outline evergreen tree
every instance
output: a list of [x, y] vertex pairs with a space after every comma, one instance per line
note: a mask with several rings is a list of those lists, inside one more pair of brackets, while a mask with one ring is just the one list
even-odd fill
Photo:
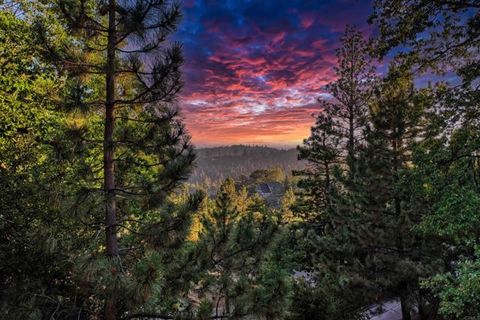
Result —
[[244, 316], [263, 316], [267, 319], [277, 319], [282, 317], [286, 310], [289, 291], [289, 275], [282, 266], [283, 253], [278, 246], [284, 234], [279, 223], [279, 217], [271, 212], [260, 198], [251, 199], [247, 197], [247, 193], [245, 189], [237, 191], [233, 179], [227, 179], [221, 186], [214, 203], [207, 207], [202, 220], [203, 230], [199, 237], [199, 243], [200, 253], [199, 257], [200, 269], [204, 270], [195, 291], [198, 296], [204, 300], [209, 301], [214, 308], [213, 313], [217, 316], [237, 317]]
[[[369, 104], [370, 112], [369, 120], [364, 127], [364, 144], [357, 148], [354, 164], [354, 174], [336, 176], [336, 188], [331, 189], [329, 205], [324, 209], [321, 218], [323, 226], [320, 233], [310, 233], [310, 250], [314, 253], [312, 258], [317, 287], [322, 287], [337, 297], [337, 309], [330, 311], [324, 307], [323, 312], [334, 318], [339, 317], [338, 312], [344, 316], [352, 317], [368, 304], [394, 296], [400, 297], [404, 319], [410, 319], [412, 305], [417, 304], [416, 298], [419, 292], [419, 278], [428, 274], [438, 267], [438, 260], [433, 258], [437, 252], [434, 245], [426, 245], [421, 238], [412, 232], [412, 228], [422, 218], [412, 207], [402, 180], [407, 170], [413, 146], [419, 138], [419, 134], [423, 127], [424, 109], [429, 102], [428, 95], [415, 91], [411, 75], [402, 66], [392, 65], [388, 75], [373, 93]], [[317, 289], [311, 289], [322, 296], [321, 301], [328, 300], [328, 296]]]
[[369, 43], [363, 38], [362, 34], [353, 27], [348, 26], [341, 40], [341, 46], [337, 51], [338, 64], [335, 68], [335, 72], [338, 79], [327, 86], [327, 90], [330, 94], [334, 101], [327, 99], [320, 100], [327, 118], [331, 118], [333, 122], [333, 128], [340, 139], [340, 147], [342, 151], [350, 170], [352, 170], [354, 160], [359, 146], [362, 142], [362, 136], [364, 127], [368, 117], [368, 102], [372, 92], [372, 85], [375, 80], [375, 72], [369, 52]]
[[299, 149], [299, 159], [308, 161], [309, 165], [305, 171], [296, 172], [296, 174], [305, 176], [300, 185], [310, 206], [304, 206], [303, 211], [314, 211], [313, 215], [318, 217], [326, 208], [329, 202], [329, 196], [335, 184], [334, 170], [346, 170], [351, 177], [355, 169], [355, 161], [359, 148], [363, 142], [363, 132], [368, 116], [368, 102], [371, 95], [375, 78], [374, 70], [369, 53], [369, 45], [358, 30], [348, 26], [341, 40], [342, 46], [337, 51], [338, 66], [334, 68], [338, 79], [326, 88], [331, 97], [319, 100], [324, 110], [317, 117], [315, 126], [311, 129], [311, 135]]
[[264, 169], [259, 169], [252, 172], [249, 177], [250, 181], [249, 183], [252, 184], [256, 184], [270, 182], [283, 182], [285, 179], [285, 174], [281, 167], [275, 167], [274, 168]]
[[40, 61], [35, 41], [30, 35], [33, 30], [30, 24], [14, 15], [13, 10], [0, 10], [0, 112], [2, 116], [0, 120], [0, 220], [0, 309], [3, 317], [13, 319], [40, 318], [43, 314], [78, 312], [74, 307], [75, 285], [68, 276], [72, 261], [66, 252], [84, 239], [81, 235], [69, 242], [68, 237], [71, 220], [57, 205], [61, 198], [64, 181], [70, 178], [61, 172], [68, 167], [66, 161], [61, 161], [54, 147], [57, 142], [65, 142], [70, 149], [61, 156], [67, 156], [75, 152], [74, 146], [64, 139], [66, 125], [59, 112], [52, 110], [48, 97], [60, 93], [62, 82], [55, 78], [54, 69]]
[[298, 215], [304, 220], [314, 223], [326, 209], [330, 202], [330, 193], [334, 183], [334, 173], [335, 167], [341, 163], [341, 151], [338, 146], [341, 139], [334, 126], [333, 120], [330, 115], [322, 113], [317, 116], [315, 126], [311, 128], [311, 133], [310, 137], [304, 140], [303, 145], [298, 147], [299, 153], [299, 159], [308, 161], [308, 166], [303, 170], [294, 171], [294, 175], [303, 177], [298, 184], [300, 192], [295, 208]]
[[478, 12], [480, 8], [476, 1], [376, 1], [371, 21], [379, 26], [380, 31], [377, 46], [378, 55], [384, 56], [394, 48], [401, 47], [400, 53], [405, 62], [414, 64], [420, 72], [432, 70], [441, 75], [447, 70], [456, 72], [455, 86], [443, 82], [437, 86], [434, 104], [430, 115], [431, 123], [426, 140], [415, 149], [413, 167], [408, 178], [412, 187], [411, 193], [417, 203], [416, 209], [423, 212], [422, 222], [417, 228], [432, 241], [436, 239], [444, 244], [440, 257], [444, 260], [445, 272], [434, 277], [424, 283], [425, 287], [434, 289], [435, 296], [440, 300], [440, 313], [446, 318], [458, 319], [478, 316], [478, 293], [469, 285], [477, 274], [477, 256], [474, 244], [476, 240], [469, 241], [476, 232], [476, 190], [477, 161], [478, 107], [479, 103], [478, 86], [479, 71], [478, 64], [479, 17]]
[[[187, 176], [194, 157], [191, 145], [175, 106], [175, 98], [182, 85], [180, 68], [182, 61], [180, 45], [169, 46], [167, 39], [178, 23], [180, 16], [179, 6], [163, 1], [81, 1], [59, 0], [51, 3], [19, 1], [23, 19], [34, 22], [35, 38], [39, 46], [42, 60], [53, 65], [58, 76], [65, 80], [65, 89], [57, 96], [51, 97], [55, 106], [65, 114], [70, 138], [77, 148], [69, 175], [74, 178], [66, 195], [71, 197], [63, 203], [65, 210], [75, 213], [79, 220], [76, 227], [91, 236], [77, 255], [81, 257], [76, 264], [76, 273], [89, 272], [80, 264], [86, 253], [91, 275], [81, 279], [79, 285], [85, 288], [84, 295], [93, 295], [93, 300], [85, 300], [91, 313], [98, 314], [103, 300], [105, 319], [116, 319], [137, 309], [131, 302], [142, 304], [159, 292], [146, 291], [143, 299], [126, 299], [133, 291], [127, 289], [137, 274], [132, 271], [153, 255], [145, 247], [132, 244], [149, 242], [152, 250], [168, 250], [155, 244], [155, 234], [171, 235], [173, 231], [182, 236], [190, 214], [181, 214], [169, 205], [161, 206], [171, 191]], [[106, 230], [106, 239], [103, 245], [97, 241], [97, 230]], [[174, 220], [185, 219], [172, 225], [162, 222], [169, 219], [166, 212], [170, 212]], [[67, 146], [60, 142], [56, 147], [59, 152]], [[162, 259], [152, 259], [151, 263], [161, 263]], [[154, 282], [160, 279], [153, 277], [147, 279]], [[103, 283], [98, 278], [107, 279]]]
[[[320, 100], [323, 110], [317, 117], [315, 125], [310, 136], [299, 149], [299, 159], [308, 161], [307, 169], [295, 173], [302, 176], [295, 209], [296, 214], [306, 219], [303, 231], [307, 239], [296, 243], [304, 253], [302, 269], [317, 270], [324, 262], [319, 262], [324, 256], [323, 249], [319, 249], [317, 239], [324, 237], [333, 224], [347, 217], [340, 217], [338, 211], [339, 201], [334, 199], [342, 196], [345, 200], [352, 187], [359, 153], [365, 142], [364, 131], [368, 121], [369, 113], [368, 104], [371, 97], [376, 79], [369, 51], [369, 44], [355, 28], [348, 26], [342, 39], [342, 46], [337, 52], [338, 65], [335, 69], [338, 79], [326, 87], [330, 97]], [[315, 301], [320, 301], [317, 312], [329, 317], [352, 317], [365, 300], [366, 296], [359, 293], [348, 296], [337, 281], [337, 275], [328, 272], [327, 274], [315, 273], [315, 288], [304, 287], [302, 291], [311, 291], [311, 295], [318, 295]], [[339, 242], [338, 251], [347, 244]], [[348, 211], [349, 204], [343, 203], [342, 207]], [[330, 300], [333, 295], [335, 299], [335, 304]], [[334, 251], [335, 246], [328, 249]]]
[[367, 145], [361, 153], [353, 196], [357, 207], [347, 224], [353, 223], [350, 227], [354, 234], [353, 240], [360, 246], [356, 256], [366, 269], [363, 276], [374, 283], [386, 295], [399, 294], [401, 303], [403, 319], [411, 319], [411, 294], [418, 289], [418, 279], [424, 271], [423, 258], [426, 253], [419, 238], [412, 233], [411, 229], [419, 220], [416, 212], [410, 210], [407, 201], [408, 194], [402, 190], [400, 182], [409, 162], [413, 143], [418, 138], [424, 107], [420, 95], [415, 91], [411, 75], [401, 67], [392, 65], [386, 78], [375, 96], [371, 105], [372, 117], [372, 128], [367, 128], [366, 135]]

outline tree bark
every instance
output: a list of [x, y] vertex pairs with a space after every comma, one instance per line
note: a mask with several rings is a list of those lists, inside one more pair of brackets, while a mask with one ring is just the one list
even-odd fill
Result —
[[418, 304], [418, 311], [419, 319], [421, 320], [425, 320], [429, 319], [429, 317], [428, 312], [425, 305], [424, 293], [422, 289], [419, 289]]
[[[349, 130], [348, 145], [347, 147], [348, 151], [348, 155], [350, 158], [351, 163], [352, 167], [355, 160], [355, 127], [354, 129], [355, 123], [355, 116], [354, 111], [355, 113], [355, 108], [353, 104], [349, 107]], [[354, 167], [349, 168], [352, 170], [353, 168]]]
[[405, 320], [411, 320], [410, 308], [407, 300], [408, 298], [408, 293], [406, 289], [407, 288], [401, 288], [400, 299], [401, 305], [402, 319]]
[[[397, 219], [399, 219], [399, 226], [397, 241], [397, 246], [400, 253], [401, 259], [404, 259], [405, 250], [404, 246], [403, 235], [403, 230], [404, 220], [402, 215], [401, 204], [401, 200], [398, 195], [397, 190], [395, 190], [394, 198], [394, 202], [395, 212]], [[398, 182], [399, 178], [399, 168], [400, 168], [398, 151], [400, 143], [398, 135], [398, 130], [395, 122], [394, 121], [392, 146], [393, 152], [393, 168], [394, 180], [395, 186]], [[408, 285], [403, 280], [400, 284], [400, 297], [402, 317], [403, 320], [411, 320], [410, 307], [408, 303]]]
[[[116, 213], [115, 180], [114, 155], [115, 150], [113, 138], [114, 126], [115, 92], [115, 56], [116, 34], [116, 4], [115, 0], [109, 0], [109, 24], [108, 35], [107, 58], [106, 83], [105, 119], [104, 138], [104, 183], [105, 195], [106, 251], [107, 256], [111, 259], [115, 259], [118, 255], [118, 248], [116, 228]], [[117, 309], [114, 288], [110, 288], [113, 290], [108, 293], [105, 305], [105, 318], [108, 320], [116, 320]]]

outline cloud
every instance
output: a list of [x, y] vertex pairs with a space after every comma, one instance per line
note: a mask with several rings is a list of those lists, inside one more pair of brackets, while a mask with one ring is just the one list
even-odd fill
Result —
[[284, 144], [298, 144], [306, 137], [313, 122], [311, 114], [320, 111], [315, 99], [324, 93], [323, 86], [335, 79], [333, 68], [336, 62], [335, 51], [343, 28], [348, 22], [365, 28], [371, 1], [341, 0], [337, 1], [291, 0], [189, 0], [184, 3], [184, 19], [174, 39], [183, 42], [186, 59], [184, 70], [185, 87], [180, 98], [187, 127], [197, 145], [208, 145], [238, 143]]

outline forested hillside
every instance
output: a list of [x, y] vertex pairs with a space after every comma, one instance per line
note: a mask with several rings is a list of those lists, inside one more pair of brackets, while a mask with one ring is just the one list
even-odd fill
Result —
[[230, 146], [211, 148], [202, 148], [196, 150], [197, 159], [196, 159], [193, 171], [190, 177], [190, 182], [202, 182], [206, 180], [215, 181], [221, 181], [228, 177], [237, 179], [242, 176], [247, 177], [257, 169], [281, 168], [288, 176], [292, 171], [302, 169], [307, 162], [298, 160], [298, 151], [294, 149], [283, 150], [260, 146], [249, 146], [237, 145]]

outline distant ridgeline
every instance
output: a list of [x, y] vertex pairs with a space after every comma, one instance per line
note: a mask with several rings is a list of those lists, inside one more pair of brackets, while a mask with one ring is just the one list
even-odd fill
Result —
[[235, 145], [231, 146], [199, 149], [195, 150], [197, 155], [196, 166], [190, 178], [189, 182], [194, 183], [204, 183], [221, 181], [228, 177], [232, 177], [236, 180], [242, 180], [242, 178], [249, 177], [251, 173], [257, 170], [262, 169], [280, 168], [287, 176], [291, 174], [291, 171], [301, 169], [305, 166], [305, 162], [297, 160], [298, 153], [296, 149], [281, 150], [264, 146], [256, 146]]

